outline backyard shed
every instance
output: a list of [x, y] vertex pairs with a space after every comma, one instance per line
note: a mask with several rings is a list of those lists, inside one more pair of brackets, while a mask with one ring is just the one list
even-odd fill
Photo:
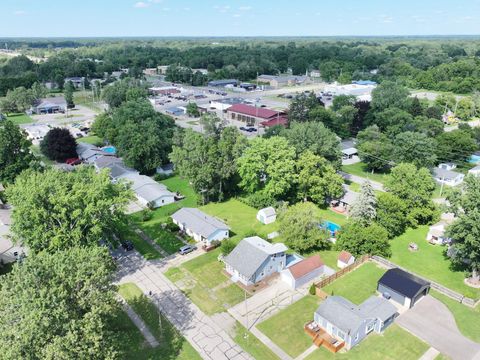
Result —
[[268, 224], [272, 223], [276, 221], [276, 212], [274, 208], [272, 207], [268, 207], [262, 209], [258, 211], [257, 216], [256, 215], [257, 220], [264, 224]]
[[338, 256], [337, 263], [337, 267], [341, 268], [342, 269], [354, 263], [355, 259], [355, 257], [350, 253], [346, 251], [341, 251]]
[[288, 284], [291, 288], [295, 289], [300, 287], [311, 282], [315, 279], [321, 276], [328, 276], [333, 274], [334, 270], [324, 264], [319, 255], [315, 255], [308, 258], [302, 260], [289, 267], [281, 272], [281, 279]]
[[391, 299], [403, 306], [410, 308], [424, 296], [428, 294], [430, 287], [430, 283], [427, 281], [398, 268], [394, 268], [389, 270], [379, 279], [377, 289], [385, 297], [391, 297]]

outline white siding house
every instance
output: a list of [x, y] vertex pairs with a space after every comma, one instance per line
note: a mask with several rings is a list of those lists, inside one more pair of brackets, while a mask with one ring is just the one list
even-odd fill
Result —
[[350, 253], [346, 251], [341, 251], [338, 257], [337, 262], [337, 267], [341, 268], [342, 269], [354, 263], [355, 261], [355, 257]]
[[140, 175], [137, 173], [127, 173], [117, 178], [119, 179], [123, 179], [131, 183], [131, 187], [140, 203], [145, 206], [156, 208], [175, 202], [175, 194], [169, 191], [166, 186], [155, 181], [148, 176]]
[[256, 215], [257, 220], [264, 224], [268, 224], [272, 223], [276, 221], [276, 212], [274, 208], [272, 207], [268, 207], [262, 209], [257, 212], [257, 217]]
[[[434, 169], [434, 177], [437, 182], [448, 186], [456, 186], [462, 183], [464, 179], [465, 175], [451, 170], [447, 170], [447, 168], [443, 167], [442, 168], [438, 167]], [[445, 164], [440, 164], [443, 165]]]
[[321, 277], [325, 277], [333, 274], [334, 270], [324, 264], [319, 255], [315, 255], [308, 258], [302, 260], [289, 267], [281, 272], [281, 279], [286, 283], [293, 289], [296, 289], [310, 283], [317, 278]]

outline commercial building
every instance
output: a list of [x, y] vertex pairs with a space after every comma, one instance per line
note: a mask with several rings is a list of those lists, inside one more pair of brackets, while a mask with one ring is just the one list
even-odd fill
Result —
[[261, 124], [265, 126], [271, 126], [276, 123], [279, 125], [285, 124], [287, 119], [285, 112], [272, 110], [270, 109], [243, 104], [235, 104], [227, 109], [227, 118], [231, 120], [243, 122], [249, 126], [257, 126]]
[[239, 83], [239, 81], [235, 79], [224, 79], [222, 80], [215, 80], [208, 82], [208, 86], [211, 87], [220, 87], [233, 86], [237, 86]]
[[257, 81], [262, 83], [266, 83], [275, 88], [286, 86], [291, 86], [304, 84], [309, 82], [309, 77], [302, 75], [303, 76], [287, 75], [283, 76], [277, 75], [261, 75], [257, 77]]

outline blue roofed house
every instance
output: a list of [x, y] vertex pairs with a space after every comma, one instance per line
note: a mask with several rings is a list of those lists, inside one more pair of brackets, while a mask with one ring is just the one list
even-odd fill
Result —
[[332, 351], [336, 352], [343, 347], [350, 349], [362, 341], [371, 332], [381, 333], [393, 322], [397, 314], [397, 308], [386, 299], [376, 296], [372, 296], [359, 305], [354, 304], [348, 300], [340, 296], [330, 296], [321, 303], [315, 312], [313, 322], [308, 323], [305, 328], [308, 333], [314, 337], [314, 343], [318, 346], [323, 344]]
[[216, 218], [204, 213], [196, 208], [183, 208], [171, 215], [171, 217], [174, 223], [183, 231], [188, 235], [194, 238], [198, 242], [202, 242], [207, 247], [211, 246], [213, 241], [220, 241], [229, 237], [230, 227]]
[[239, 282], [246, 286], [249, 286], [257, 283], [269, 276], [280, 272], [286, 268], [286, 251], [289, 249], [282, 243], [278, 243], [272, 244], [257, 236], [254, 236], [243, 239], [224, 260], [226, 272], [230, 274], [233, 282]]

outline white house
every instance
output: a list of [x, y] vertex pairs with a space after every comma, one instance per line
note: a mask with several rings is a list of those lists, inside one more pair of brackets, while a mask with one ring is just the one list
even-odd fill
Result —
[[430, 226], [429, 231], [427, 235], [426, 240], [433, 244], [440, 245], [444, 245], [450, 243], [451, 239], [446, 236], [445, 233], [447, 227], [454, 222], [456, 216], [452, 213], [445, 213], [441, 215], [441, 220], [435, 224]]
[[230, 228], [223, 222], [211, 216], [204, 213], [198, 209], [194, 208], [182, 208], [173, 214], [171, 217], [173, 221], [181, 230], [186, 232], [186, 234], [194, 238], [198, 242], [202, 242], [207, 247], [211, 245], [212, 241], [220, 241], [229, 237]]
[[7, 206], [0, 208], [0, 263], [10, 263], [16, 261], [21, 254], [24, 254], [24, 249], [20, 246], [16, 245], [10, 240], [10, 236], [11, 216], [12, 209]]
[[289, 285], [292, 289], [296, 289], [300, 287], [310, 283], [315, 279], [322, 276], [326, 277], [327, 276], [332, 275], [335, 271], [329, 267], [324, 264], [319, 255], [315, 255], [308, 258], [302, 260], [298, 262], [284, 270], [280, 274], [282, 280]]
[[276, 212], [274, 208], [272, 207], [268, 207], [262, 209], [258, 211], [256, 216], [257, 220], [264, 224], [268, 224], [272, 223], [276, 221]]
[[[443, 168], [438, 167], [434, 169], [434, 178], [438, 183], [442, 184], [442, 183], [449, 186], [456, 186], [462, 183], [464, 179], [465, 175], [451, 170], [447, 170], [446, 166]], [[440, 164], [443, 165], [448, 165], [446, 164]]]
[[446, 163], [440, 163], [438, 166], [438, 168], [449, 171], [453, 170], [458, 166], [454, 163], [450, 162]]
[[468, 171], [469, 174], [473, 174], [472, 175], [477, 177], [480, 176], [480, 165], [478, 165], [474, 167], [469, 170]]
[[90, 144], [80, 142], [79, 144], [78, 142], [76, 149], [78, 157], [85, 162], [91, 164], [96, 160], [101, 157], [103, 156], [108, 157], [108, 156], [113, 157], [114, 155], [110, 153], [106, 152], [95, 146]]
[[175, 202], [175, 194], [169, 191], [166, 186], [155, 181], [150, 177], [129, 172], [118, 177], [118, 179], [123, 179], [131, 183], [131, 187], [140, 203], [145, 206], [156, 208]]
[[337, 267], [341, 268], [342, 269], [354, 263], [355, 261], [355, 257], [350, 253], [346, 251], [341, 251], [338, 257], [337, 262]]

